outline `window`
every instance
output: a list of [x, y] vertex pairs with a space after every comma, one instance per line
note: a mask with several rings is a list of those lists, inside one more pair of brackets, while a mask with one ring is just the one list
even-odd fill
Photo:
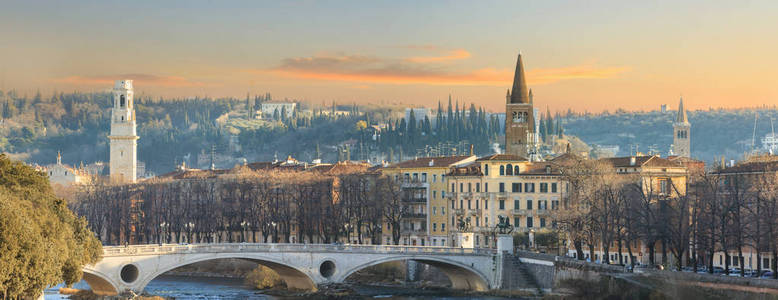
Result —
[[460, 193], [464, 191], [463, 186], [464, 186], [463, 183], [460, 183], [459, 186]]
[[547, 183], [543, 182], [545, 183], [540, 183], [540, 193], [548, 193], [548, 183]]
[[500, 172], [499, 172], [500, 174], [498, 175], [505, 175], [505, 168], [502, 164], [500, 167]]
[[476, 183], [476, 192], [479, 192], [480, 194], [480, 183]]
[[532, 228], [533, 226], [533, 217], [531, 216], [529, 216], [525, 219], [527, 220], [526, 223], [526, 227], [528, 228]]
[[559, 202], [558, 200], [552, 200], [552, 210], [558, 210], [558, 206]]
[[472, 192], [472, 183], [468, 183], [468, 192]]
[[432, 231], [435, 232], [437, 231], [437, 223], [433, 223], [433, 226]]
[[468, 200], [468, 208], [469, 210], [472, 209], [471, 203], [472, 205], [472, 200]]
[[512, 192], [516, 193], [520, 193], [521, 191], [521, 183], [512, 183]]
[[485, 199], [484, 204], [484, 209], [488, 209], [488, 203], [489, 203], [488, 199]]
[[505, 200], [499, 200], [499, 208], [500, 210], [504, 210], [505, 208]]
[[515, 166], [514, 167], [514, 175], [519, 175], [520, 173], [520, 169], [518, 165], [517, 165]]
[[451, 202], [451, 209], [455, 209], [455, 202], [453, 199]]
[[441, 198], [445, 198], [446, 197], [445, 192], [443, 189], [441, 192]]
[[506, 167], [506, 175], [513, 175], [513, 168], [511, 164], [508, 164]]
[[404, 176], [404, 181], [410, 181], [410, 175], [409, 173], [405, 173]]
[[520, 223], [520, 217], [516, 216], [515, 218], [514, 216], [514, 227], [518, 228]]
[[500, 184], [499, 182], [499, 192], [501, 193], [505, 192], [505, 184], [501, 182]]
[[445, 223], [441, 223], [441, 232], [445, 232], [445, 226], [446, 228], [445, 224], [446, 225]]
[[484, 192], [487, 192], [488, 194], [488, 183], [484, 183]]
[[514, 200], [514, 210], [516, 210], [520, 209], [520, 200]]
[[542, 228], [545, 228], [546, 224], [546, 220], [545, 218], [541, 218], [539, 219], [540, 223], [540, 227]]
[[416, 182], [420, 179], [419, 178], [418, 173], [413, 173], [413, 181]]
[[547, 201], [545, 200], [539, 200], [538, 203], [538, 210], [546, 210], [547, 208]]
[[557, 193], [557, 183], [552, 183], [551, 186], [551, 192], [553, 193]]
[[529, 199], [525, 202], [527, 202], [526, 209], [528, 210], [532, 210], [533, 208], [532, 201], [533, 200]]
[[660, 186], [660, 193], [665, 194], [669, 194], [670, 190], [670, 188], [669, 179], [661, 179], [659, 180]]
[[437, 193], [436, 192], [438, 191], [433, 191], [433, 199], [434, 199], [438, 198], [436, 197]]
[[480, 209], [479, 204], [479, 200], [476, 200], [476, 209]]
[[432, 215], [436, 215], [437, 209], [437, 207], [433, 207], [432, 214]]
[[490, 226], [489, 224], [488, 217], [484, 217], [484, 222], [485, 226], [488, 226], [486, 227]]
[[451, 191], [452, 193], [456, 191], [455, 188], [455, 183], [452, 183], [451, 186]]
[[445, 206], [441, 206], [441, 215], [445, 215]]
[[433, 174], [432, 177], [432, 181], [434, 184], [437, 180], [437, 174]]
[[463, 209], [463, 200], [460, 199], [460, 209]]
[[476, 227], [479, 227], [480, 225], [480, 218], [476, 217], [475, 222]]
[[535, 191], [534, 186], [535, 188], [535, 184], [533, 183], [525, 183], [524, 186], [524, 192], [527, 193], [534, 193]]
[[422, 173], [421, 176], [421, 181], [423, 182], [427, 182], [427, 173]]
[[486, 164], [484, 166], [484, 175], [488, 176], [489, 174], [489, 166], [490, 165]]
[[120, 95], [120, 107], [122, 107], [122, 109], [125, 105], [125, 100], [126, 102], [125, 95]]

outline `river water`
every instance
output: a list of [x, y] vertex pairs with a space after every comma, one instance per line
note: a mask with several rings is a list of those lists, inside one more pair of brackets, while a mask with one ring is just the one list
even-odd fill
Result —
[[[306, 299], [302, 297], [282, 297], [266, 295], [259, 291], [245, 286], [242, 279], [174, 276], [163, 275], [155, 279], [148, 284], [145, 291], [149, 294], [161, 296], [166, 298], [185, 299], [276, 299], [282, 300], [291, 299]], [[366, 299], [417, 299], [421, 300], [434, 299], [507, 299], [509, 298], [479, 296], [477, 297], [462, 295], [454, 296], [445, 291], [416, 290], [409, 288], [355, 285], [353, 289], [358, 293], [358, 297]], [[58, 294], [58, 291], [62, 284], [45, 290], [45, 299], [68, 299], [67, 295]], [[73, 286], [77, 289], [89, 289], [89, 285], [82, 281]]]

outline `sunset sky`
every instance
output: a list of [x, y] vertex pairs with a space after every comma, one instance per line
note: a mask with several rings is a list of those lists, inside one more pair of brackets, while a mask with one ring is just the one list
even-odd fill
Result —
[[0, 90], [16, 89], [23, 93], [62, 91], [96, 91], [110, 88], [114, 79], [135, 79], [136, 94], [159, 96], [238, 96], [268, 92], [279, 98], [346, 103], [396, 103], [432, 107], [452, 94], [454, 98], [502, 112], [506, 89], [510, 87], [517, 54], [521, 51], [537, 107], [597, 112], [607, 109], [651, 110], [667, 103], [674, 109], [681, 94], [690, 109], [778, 105], [778, 1], [601, 1], [277, 1], [122, 1], [4, 1], [0, 8]]

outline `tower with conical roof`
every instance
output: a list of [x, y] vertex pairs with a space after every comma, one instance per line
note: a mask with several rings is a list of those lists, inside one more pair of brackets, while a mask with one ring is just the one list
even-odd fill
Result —
[[688, 120], [686, 112], [683, 105], [683, 100], [681, 97], [675, 121], [673, 125], [674, 134], [673, 151], [677, 156], [682, 157], [690, 157], [691, 153], [690, 142], [690, 131], [691, 125]]
[[506, 153], [527, 157], [534, 148], [535, 133], [535, 120], [532, 97], [527, 87], [525, 78], [524, 69], [521, 53], [519, 53], [517, 61], [512, 89], [507, 92], [506, 99], [505, 138], [505, 145]]

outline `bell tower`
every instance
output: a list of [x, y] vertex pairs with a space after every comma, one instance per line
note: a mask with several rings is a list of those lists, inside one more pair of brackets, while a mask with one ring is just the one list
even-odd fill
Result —
[[535, 125], [533, 104], [533, 100], [527, 88], [526, 83], [522, 58], [521, 53], [519, 53], [516, 66], [512, 90], [509, 90], [506, 96], [505, 139], [505, 145], [506, 153], [520, 156], [525, 158], [529, 158], [529, 154], [534, 150], [535, 132]]
[[676, 119], [673, 125], [674, 134], [673, 145], [673, 150], [677, 156], [681, 157], [685, 157], [689, 158], [691, 154], [690, 141], [690, 131], [691, 125], [688, 120], [686, 112], [683, 105], [683, 100], [681, 97], [679, 105]]
[[132, 183], [136, 182], [137, 162], [137, 141], [139, 138], [136, 133], [136, 124], [135, 113], [133, 105], [133, 89], [132, 80], [117, 80], [112, 90], [113, 98], [113, 107], [111, 113], [111, 130], [109, 138], [110, 142], [110, 180], [114, 183]]

